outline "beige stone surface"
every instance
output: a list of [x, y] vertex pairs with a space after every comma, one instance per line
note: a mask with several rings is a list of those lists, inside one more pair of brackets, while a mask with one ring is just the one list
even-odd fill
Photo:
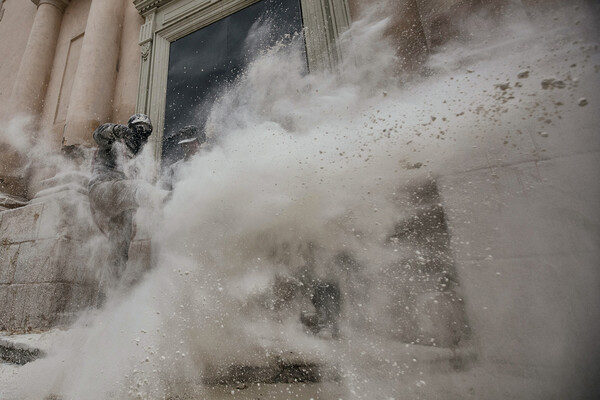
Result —
[[0, 286], [0, 298], [4, 295], [7, 302], [3, 304], [0, 314], [0, 329], [4, 330], [25, 331], [29, 329], [40, 329], [49, 328], [60, 319], [60, 314], [65, 310], [67, 301], [70, 297], [70, 285], [63, 283], [45, 283], [43, 284], [36, 284]]
[[125, 0], [93, 0], [89, 12], [77, 72], [74, 79], [64, 135], [63, 146], [78, 145], [92, 145], [92, 139], [90, 133], [101, 123], [108, 122], [111, 118], [113, 108], [112, 104], [117, 76], [118, 61]]
[[598, 260], [600, 256], [600, 214], [598, 207], [600, 192], [595, 172], [589, 167], [600, 165], [600, 156], [598, 152], [561, 157], [444, 177], [440, 179], [457, 265], [457, 274], [465, 296], [467, 311], [483, 360], [510, 368], [517, 364], [528, 370], [544, 370], [544, 376], [552, 370], [564, 369], [573, 372], [561, 378], [573, 381], [588, 379], [586, 366], [598, 356], [598, 351], [586, 349], [600, 330], [600, 313], [594, 305], [600, 303], [600, 296], [596, 289], [600, 283], [597, 272]]
[[[27, 42], [36, 11], [36, 7], [31, 1], [6, 1], [3, 3], [4, 13], [0, 25], [0, 53], [2, 56], [2, 61], [0, 64], [0, 110], [6, 110], [19, 67]], [[10, 37], [10, 41], [4, 39]], [[0, 117], [3, 117], [2, 113], [0, 111]]]
[[45, 239], [63, 237], [83, 242], [87, 241], [94, 236], [100, 234], [93, 221], [87, 195], [69, 187], [64, 190], [57, 192], [39, 199], [37, 198], [33, 200], [33, 204], [43, 204], [44, 209], [40, 219], [39, 228], [36, 239]]
[[31, 114], [37, 117], [42, 110], [43, 102], [49, 79], [62, 19], [63, 11], [62, 7], [46, 2], [40, 2], [33, 23], [11, 94], [10, 109], [14, 113], [24, 113]]
[[[11, 96], [28, 40], [29, 35], [36, 13], [36, 6], [30, 1], [3, 2], [4, 12], [0, 25], [0, 56], [1, 60], [0, 65], [0, 120], [4, 125], [11, 116]], [[26, 195], [26, 183], [20, 176], [19, 168], [21, 161], [16, 151], [0, 139], [0, 187], [0, 192], [21, 196]]]
[[66, 282], [71, 280], [75, 275], [75, 271], [73, 267], [72, 256], [67, 240], [61, 239], [48, 239], [21, 243], [19, 249], [19, 254], [16, 261], [15, 268], [14, 279], [12, 283], [18, 284], [35, 283]]
[[74, 73], [67, 69], [69, 63], [74, 63], [76, 68], [79, 60], [78, 54], [73, 54], [75, 41], [82, 40], [86, 25], [91, 0], [80, 0], [72, 2], [65, 10], [57, 43], [55, 56], [52, 67], [52, 73], [44, 102], [45, 106], [41, 118], [41, 130], [47, 134], [47, 138], [54, 149], [59, 150], [62, 144], [62, 139], [65, 121], [57, 118], [59, 110], [59, 103], [66, 105], [65, 116], [67, 111], [71, 92], [67, 89], [73, 85]]
[[[87, 206], [82, 209], [78, 192], [68, 190], [44, 197], [44, 201], [35, 203], [28, 206], [0, 213], [0, 230], [3, 240], [0, 248], [0, 328], [12, 330], [43, 329], [71, 320], [76, 312], [91, 305], [94, 301], [104, 247], [101, 241], [94, 240], [95, 235], [100, 235], [92, 224]], [[70, 194], [66, 198], [59, 195]]]
[[71, 322], [77, 313], [92, 304], [95, 297], [95, 287], [86, 285], [77, 285], [69, 283], [58, 282], [54, 283], [0, 285], [0, 330], [6, 331], [21, 332], [31, 330], [44, 330], [60, 324]]
[[43, 211], [43, 204], [35, 204], [19, 208], [2, 212], [2, 218], [0, 228], [0, 239], [3, 243], [15, 243], [33, 240], [37, 237], [37, 233], [39, 228], [39, 221]]
[[131, 1], [126, 1], [125, 12], [123, 24], [123, 30], [120, 48], [119, 63], [119, 67], [113, 102], [114, 108], [112, 117], [112, 121], [116, 123], [126, 123], [128, 119], [135, 111], [138, 86], [141, 56], [140, 47], [138, 44], [140, 29], [144, 21]]
[[15, 302], [17, 290], [15, 286], [2, 284], [0, 287], [0, 330], [7, 330], [14, 325], [14, 317], [13, 310]]
[[452, 234], [453, 249], [458, 260], [477, 260], [493, 257], [515, 257], [600, 251], [600, 215], [597, 206], [600, 195], [600, 188], [597, 184], [597, 176], [588, 166], [600, 164], [600, 153], [590, 153], [493, 169], [482, 170], [446, 177], [441, 180], [441, 187]]
[[0, 244], [0, 260], [2, 260], [0, 268], [0, 284], [11, 284], [14, 280], [14, 276], [16, 267], [16, 263], [19, 249], [19, 244]]

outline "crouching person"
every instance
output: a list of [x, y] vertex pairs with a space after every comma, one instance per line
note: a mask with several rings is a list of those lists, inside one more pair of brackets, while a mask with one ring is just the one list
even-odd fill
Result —
[[143, 114], [135, 114], [129, 120], [127, 126], [109, 123], [101, 125], [94, 131], [93, 137], [98, 146], [93, 162], [92, 175], [89, 184], [89, 193], [90, 205], [95, 222], [108, 239], [109, 251], [105, 269], [102, 273], [99, 303], [103, 302], [104, 293], [118, 285], [127, 265], [129, 248], [134, 234], [134, 213], [140, 206], [159, 207], [166, 201], [170, 192], [158, 189], [147, 182], [138, 178], [138, 171], [134, 161], [148, 140], [153, 128], [149, 117]]

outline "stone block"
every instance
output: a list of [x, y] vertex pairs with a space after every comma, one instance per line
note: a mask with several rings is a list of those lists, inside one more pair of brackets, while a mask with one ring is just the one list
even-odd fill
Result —
[[587, 360], [589, 366], [600, 353], [595, 343], [600, 332], [600, 309], [595, 305], [600, 304], [600, 294], [597, 289], [600, 284], [600, 274], [597, 270], [597, 254], [581, 252], [569, 255], [535, 256], [465, 262], [458, 265], [465, 295], [465, 303], [484, 358], [526, 365], [531, 364], [547, 367], [560, 368]]
[[26, 284], [0, 285], [0, 300], [4, 300], [0, 306], [0, 329], [19, 332], [32, 330], [47, 329], [65, 320], [65, 316], [89, 305], [91, 296], [86, 294], [91, 293], [90, 288], [84, 289], [72, 284], [62, 283], [44, 283], [40, 284]]
[[72, 282], [82, 285], [96, 285], [99, 281], [104, 270], [108, 251], [108, 240], [103, 236], [95, 236], [87, 242], [82, 244], [73, 241], [73, 258], [77, 260], [77, 273]]
[[29, 283], [53, 283], [61, 282], [94, 285], [98, 282], [97, 265], [94, 255], [92, 245], [95, 242], [82, 244], [80, 242], [63, 238], [47, 239], [21, 243], [16, 259], [14, 276], [12, 283], [22, 284]]
[[44, 208], [44, 212], [40, 220], [38, 235], [39, 239], [55, 238], [60, 236], [85, 242], [94, 236], [101, 234], [93, 221], [88, 200], [87, 195], [75, 190], [66, 190], [54, 193], [50, 195], [32, 200], [33, 204], [42, 204]]
[[13, 285], [0, 284], [0, 331], [5, 331], [11, 329], [15, 324], [14, 303], [15, 303], [17, 288]]
[[45, 329], [54, 326], [60, 319], [61, 314], [65, 309], [67, 301], [70, 295], [72, 285], [63, 283], [51, 283], [49, 284], [41, 284], [25, 285], [25, 290], [19, 291], [18, 300], [23, 302], [18, 304], [23, 304], [21, 320], [21, 327], [16, 327], [27, 330], [32, 329]]
[[539, 162], [521, 164], [508, 167], [483, 170], [452, 176], [441, 177], [439, 181], [452, 239], [452, 246], [456, 259], [469, 260], [556, 254], [567, 254], [580, 251], [600, 251], [600, 213], [597, 206], [600, 201], [600, 187], [597, 183], [596, 169], [600, 162], [600, 153], [589, 153]]
[[65, 281], [69, 281], [74, 278], [75, 273], [74, 264], [70, 258], [71, 248], [68, 241], [63, 239], [47, 239], [21, 243], [17, 260], [13, 283], [21, 284], [32, 283], [43, 283]]
[[0, 244], [0, 284], [8, 284], [13, 282], [16, 266], [17, 259], [19, 251], [19, 244]]
[[3, 243], [17, 243], [25, 241], [34, 240], [37, 236], [39, 228], [40, 218], [43, 213], [43, 204], [33, 204], [27, 206], [2, 212], [2, 219], [0, 227], [0, 241]]
[[[528, 133], [519, 134], [513, 132], [506, 126], [501, 123], [493, 124], [484, 119], [480, 121], [471, 119], [465, 121], [455, 122], [451, 128], [452, 136], [447, 140], [456, 139], [445, 145], [445, 151], [451, 156], [444, 160], [443, 154], [438, 160], [443, 164], [443, 168], [446, 173], [458, 173], [477, 170], [484, 168], [496, 167], [539, 160], [539, 155]], [[509, 117], [519, 120], [525, 116], [516, 109]], [[507, 139], [507, 131], [511, 132], [509, 139]], [[527, 121], [522, 121], [521, 128]], [[500, 118], [506, 118], [503, 114]], [[474, 129], [474, 125], [479, 129]]]
[[71, 288], [70, 295], [67, 300], [64, 312], [67, 318], [81, 310], [93, 305], [95, 300], [97, 296], [97, 285], [88, 285], [74, 284]]

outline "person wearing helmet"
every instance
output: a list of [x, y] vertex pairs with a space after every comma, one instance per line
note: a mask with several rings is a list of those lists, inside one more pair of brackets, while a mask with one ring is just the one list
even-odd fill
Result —
[[187, 162], [200, 151], [201, 147], [206, 141], [206, 134], [193, 124], [182, 128], [175, 134], [177, 143], [180, 147], [184, 155], [183, 159], [179, 160], [172, 164], [165, 170], [161, 182], [161, 186], [165, 189], [172, 190], [174, 182], [177, 180], [177, 172], [181, 167], [183, 163]]
[[98, 146], [93, 162], [91, 178], [88, 185], [90, 205], [94, 220], [102, 232], [108, 239], [110, 248], [106, 267], [101, 280], [102, 291], [117, 285], [126, 267], [130, 243], [134, 234], [133, 216], [140, 205], [160, 206], [169, 195], [168, 191], [158, 189], [147, 182], [139, 179], [135, 158], [141, 151], [152, 132], [152, 125], [149, 117], [143, 114], [135, 114], [129, 120], [127, 125], [108, 123], [100, 125], [93, 133], [93, 137]]
[[147, 142], [149, 137], [153, 130], [152, 124], [150, 119], [147, 115], [143, 114], [133, 114], [128, 121], [127, 125], [129, 129], [133, 134], [127, 137], [131, 139], [127, 142], [128, 146], [134, 154], [137, 154]]

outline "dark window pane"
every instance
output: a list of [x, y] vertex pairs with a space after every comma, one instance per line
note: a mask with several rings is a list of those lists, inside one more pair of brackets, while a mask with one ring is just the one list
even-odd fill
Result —
[[[175, 134], [182, 127], [193, 124], [203, 128], [211, 108], [218, 94], [228, 83], [233, 82], [260, 50], [274, 45], [277, 41], [302, 30], [302, 20], [299, 0], [263, 0], [236, 13], [171, 43], [166, 101], [163, 147], [163, 164], [169, 164], [182, 157]], [[251, 41], [247, 41], [248, 34], [255, 23], [268, 23], [273, 22], [267, 35], [253, 36]]]

